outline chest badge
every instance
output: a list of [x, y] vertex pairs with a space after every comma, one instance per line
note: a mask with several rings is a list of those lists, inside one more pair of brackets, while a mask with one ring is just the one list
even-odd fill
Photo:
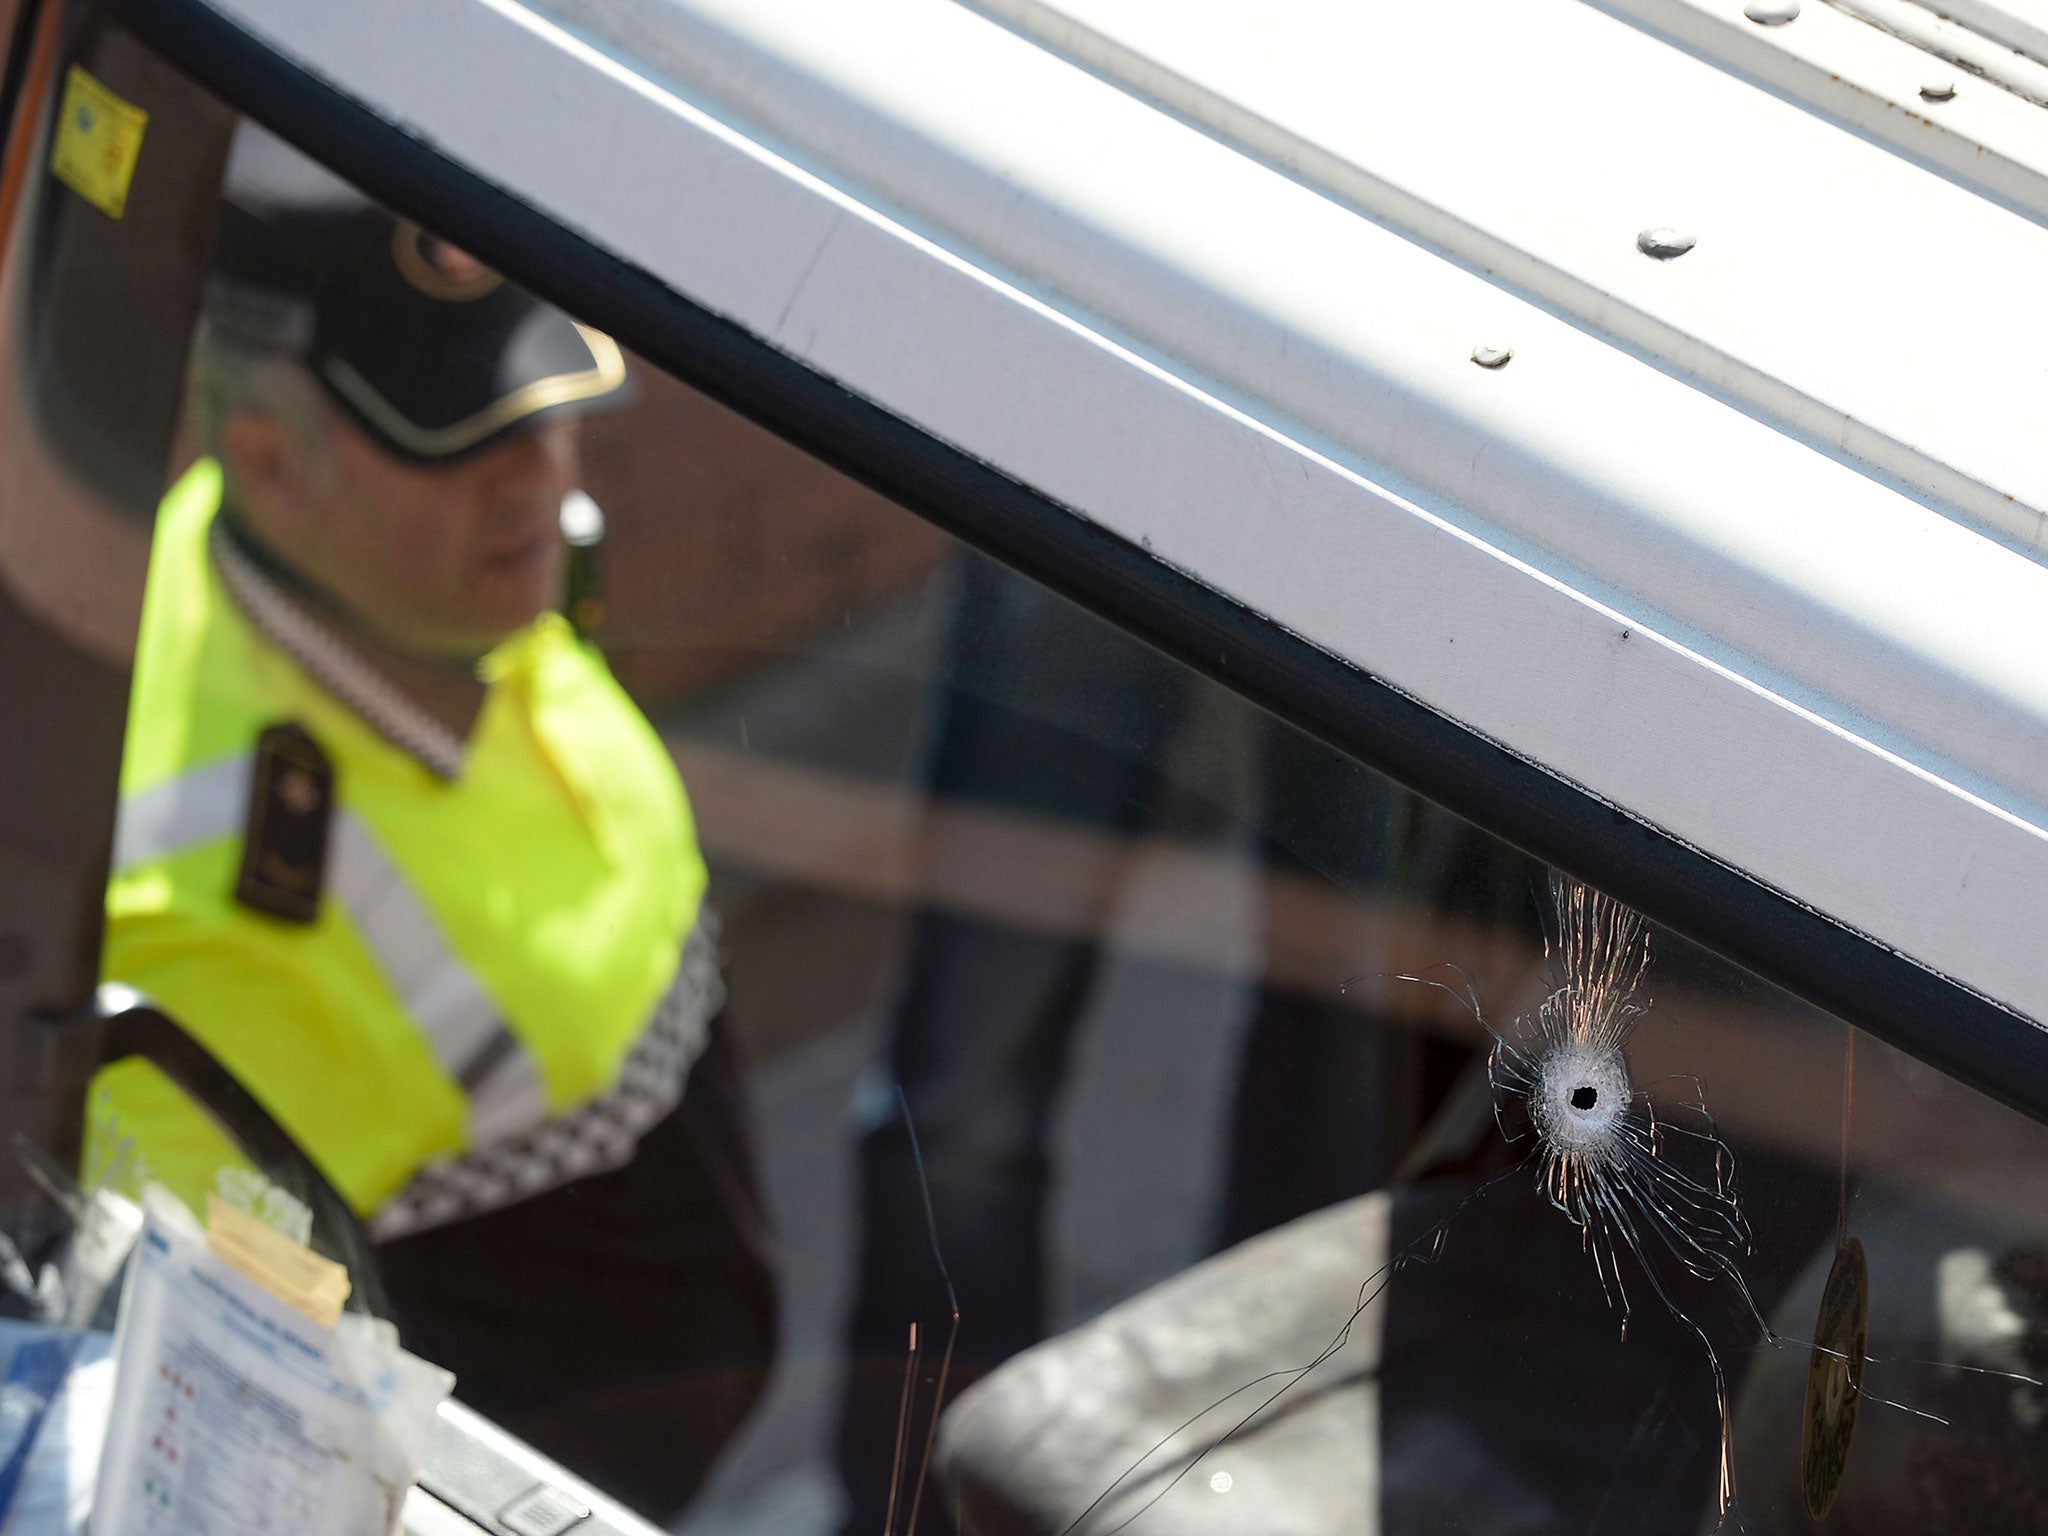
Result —
[[325, 753], [303, 728], [292, 722], [267, 727], [258, 738], [235, 897], [241, 904], [292, 922], [310, 925], [317, 917], [324, 882], [334, 802], [334, 770]]

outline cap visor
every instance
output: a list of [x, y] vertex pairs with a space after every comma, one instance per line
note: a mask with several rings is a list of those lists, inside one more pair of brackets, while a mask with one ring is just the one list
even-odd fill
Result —
[[610, 336], [556, 314], [549, 317], [572, 327], [588, 357], [582, 366], [544, 373], [502, 357], [493, 382], [494, 390], [477, 408], [447, 422], [425, 423], [412, 419], [347, 358], [332, 354], [320, 359], [315, 372], [327, 389], [369, 435], [397, 457], [420, 463], [449, 463], [482, 450], [544, 419], [614, 408], [631, 399], [630, 379], [622, 352]]

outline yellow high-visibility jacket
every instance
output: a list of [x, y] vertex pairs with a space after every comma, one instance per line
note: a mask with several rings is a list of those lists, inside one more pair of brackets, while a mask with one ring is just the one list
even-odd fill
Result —
[[[661, 742], [594, 652], [548, 614], [496, 649], [484, 667], [489, 693], [468, 742], [434, 765], [406, 738], [404, 705], [212, 528], [223, 491], [218, 465], [202, 460], [175, 485], [160, 510], [142, 620], [126, 739], [102, 974], [141, 990], [197, 1037], [284, 1126], [373, 1230], [387, 1236], [461, 1217], [625, 1161], [637, 1136], [673, 1105], [718, 1001], [717, 971], [697, 922], [707, 879], [682, 785]], [[334, 764], [334, 806], [318, 917], [301, 925], [235, 899], [255, 743], [268, 726], [299, 724]], [[216, 1127], [151, 1066], [134, 1059], [103, 1070], [90, 1100], [87, 1170], [125, 1148], [125, 1177], [155, 1176], [196, 1202], [233, 1155]]]

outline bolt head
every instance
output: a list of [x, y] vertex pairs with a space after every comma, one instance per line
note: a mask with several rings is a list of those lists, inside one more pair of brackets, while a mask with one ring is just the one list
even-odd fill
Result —
[[1744, 8], [1745, 17], [1755, 23], [1764, 26], [1778, 26], [1786, 24], [1797, 18], [1801, 8], [1799, 0], [1751, 0]]
[[1504, 366], [1514, 355], [1511, 348], [1483, 344], [1474, 348], [1470, 356], [1472, 362], [1483, 368], [1490, 369], [1498, 369]]
[[1669, 227], [1661, 226], [1643, 230], [1637, 237], [1636, 243], [1639, 250], [1644, 254], [1658, 260], [1670, 260], [1682, 255], [1694, 248], [1697, 240], [1692, 234]]
[[1956, 83], [1951, 79], [1944, 77], [1928, 81], [1919, 88], [1919, 96], [1930, 102], [1945, 102], [1953, 99], [1957, 93]]

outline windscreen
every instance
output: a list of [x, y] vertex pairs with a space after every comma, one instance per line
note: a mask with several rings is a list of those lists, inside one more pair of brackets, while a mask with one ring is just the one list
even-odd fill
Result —
[[[439, 233], [245, 126], [228, 157], [180, 429], [156, 518], [108, 884], [103, 976], [147, 996], [288, 1134], [368, 1242], [379, 1300], [407, 1349], [454, 1372], [457, 1398], [657, 1523], [696, 1532], [1573, 1532], [2041, 1530], [2048, 1357], [2048, 1131], [1468, 823], [974, 549], [689, 388]], [[81, 1178], [131, 1190], [155, 1181], [200, 1206], [239, 1154], [185, 1084], [129, 1057], [95, 1077]]]

